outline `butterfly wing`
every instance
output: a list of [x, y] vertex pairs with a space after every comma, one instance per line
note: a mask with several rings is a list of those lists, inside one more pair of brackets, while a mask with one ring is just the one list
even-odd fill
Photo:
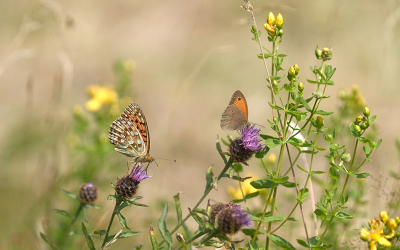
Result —
[[247, 124], [248, 122], [248, 112], [247, 103], [244, 96], [241, 91], [237, 90], [232, 96], [231, 100], [230, 100], [229, 104], [223, 113], [221, 119], [221, 123], [220, 125], [223, 130], [240, 130], [244, 128]]
[[135, 103], [131, 103], [125, 110], [120, 117], [115, 120], [110, 127], [109, 134], [109, 139], [111, 143], [115, 146], [115, 150], [129, 157], [132, 157], [134, 162], [150, 162], [154, 160], [149, 154], [150, 146], [150, 142], [149, 133], [146, 120], [144, 115], [142, 111], [139, 106]]

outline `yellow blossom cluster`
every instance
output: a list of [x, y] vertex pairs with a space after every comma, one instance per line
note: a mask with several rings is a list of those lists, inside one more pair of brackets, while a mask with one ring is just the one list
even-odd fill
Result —
[[386, 210], [379, 213], [381, 219], [375, 218], [368, 222], [370, 229], [364, 227], [360, 229], [360, 237], [363, 241], [367, 241], [369, 244], [369, 250], [377, 250], [377, 244], [386, 247], [391, 247], [392, 245], [388, 239], [393, 238], [395, 234], [395, 230], [397, 229], [400, 219], [398, 216], [396, 219], [390, 218]]
[[279, 13], [275, 20], [275, 16], [274, 15], [271, 11], [268, 16], [267, 23], [264, 24], [264, 28], [267, 30], [268, 34], [272, 37], [280, 35], [281, 37], [283, 34], [283, 29], [282, 31], [283, 23], [283, 18], [281, 14]]
[[86, 109], [90, 111], [94, 112], [99, 110], [103, 104], [107, 104], [110, 105], [116, 103], [118, 98], [116, 92], [112, 88], [104, 86], [98, 86], [95, 85], [87, 87], [87, 91], [88, 93], [91, 98], [86, 104]]
[[353, 84], [348, 92], [347, 92], [344, 90], [339, 91], [339, 97], [344, 101], [346, 101], [346, 105], [348, 105], [352, 110], [356, 110], [361, 108], [365, 106], [366, 105], [366, 101], [364, 97], [360, 91], [358, 86], [354, 85]]

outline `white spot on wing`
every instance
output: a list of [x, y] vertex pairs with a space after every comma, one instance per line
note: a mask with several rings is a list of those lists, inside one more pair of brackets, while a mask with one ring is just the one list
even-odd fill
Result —
[[137, 141], [137, 145], [138, 143], [139, 145], [143, 142], [142, 141], [138, 139]]
[[126, 141], [123, 139], [121, 139], [121, 142], [124, 143]]
[[131, 140], [129, 140], [129, 144], [133, 144], [133, 141]]

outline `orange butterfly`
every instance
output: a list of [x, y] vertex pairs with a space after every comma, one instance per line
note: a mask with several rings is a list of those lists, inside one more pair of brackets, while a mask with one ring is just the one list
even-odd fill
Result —
[[133, 162], [147, 163], [146, 162], [150, 163], [154, 161], [154, 158], [149, 154], [150, 146], [150, 137], [146, 120], [144, 115], [140, 107], [136, 103], [132, 102], [125, 110], [120, 117], [115, 120], [110, 126], [109, 135], [108, 137], [110, 142], [115, 146], [115, 150], [129, 157], [133, 157]]
[[229, 103], [222, 115], [221, 119], [221, 123], [220, 125], [223, 130], [242, 130], [248, 123], [248, 109], [246, 99], [241, 91], [237, 90], [233, 94]]

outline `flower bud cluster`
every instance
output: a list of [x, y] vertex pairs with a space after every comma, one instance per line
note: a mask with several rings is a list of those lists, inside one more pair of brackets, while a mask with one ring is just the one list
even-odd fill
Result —
[[275, 18], [274, 14], [271, 12], [270, 12], [267, 19], [267, 23], [264, 24], [264, 27], [267, 31], [270, 37], [281, 36], [284, 34], [283, 29], [282, 31], [283, 25], [283, 18], [281, 14], [279, 13], [275, 20]]
[[316, 45], [315, 54], [317, 58], [317, 59], [321, 60], [322, 59], [324, 61], [331, 60], [332, 58], [332, 48], [328, 48], [324, 47], [321, 51]]
[[357, 116], [354, 123], [355, 125], [354, 127], [356, 132], [358, 133], [362, 131], [367, 129], [370, 125], [369, 123], [369, 119], [370, 111], [368, 107], [364, 107], [363, 111], [364, 117], [362, 116]]
[[287, 76], [289, 81], [295, 81], [299, 72], [299, 68], [297, 64], [296, 64], [292, 66], [291, 66], [288, 71], [288, 76]]

